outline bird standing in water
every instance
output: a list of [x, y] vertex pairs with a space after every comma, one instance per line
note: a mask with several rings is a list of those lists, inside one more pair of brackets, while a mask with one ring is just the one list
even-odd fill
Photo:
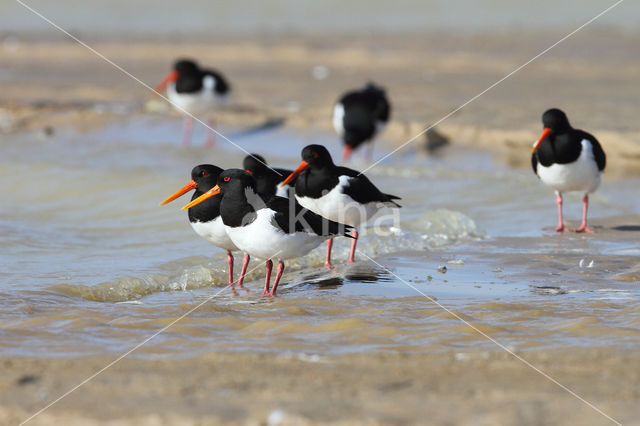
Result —
[[[205, 202], [189, 209], [188, 214], [189, 221], [192, 227], [197, 234], [214, 245], [227, 251], [229, 282], [231, 289], [235, 294], [233, 274], [234, 258], [232, 252], [239, 250], [227, 234], [220, 213], [221, 196], [209, 197]], [[164, 205], [178, 198], [191, 190], [195, 190], [192, 201], [216, 186], [219, 174], [223, 172], [221, 168], [208, 164], [203, 164], [193, 168], [191, 174], [192, 180], [179, 190], [164, 200], [159, 204]], [[250, 259], [249, 255], [245, 253], [238, 283], [239, 288], [244, 289], [243, 282]]]
[[[276, 196], [269, 196], [258, 193], [255, 179], [242, 169], [229, 169], [219, 174], [217, 186], [185, 206], [184, 208], [193, 208], [197, 204], [221, 193], [220, 213], [227, 233], [235, 245], [248, 254], [266, 260], [266, 275], [263, 295], [274, 296], [285, 267], [284, 260], [301, 257], [327, 239], [337, 236], [350, 236], [351, 227], [329, 220], [301, 207], [295, 200]], [[278, 260], [277, 272], [272, 288], [269, 287], [274, 258]]]
[[367, 156], [371, 161], [373, 146], [373, 140], [385, 127], [389, 120], [391, 107], [384, 90], [372, 83], [370, 83], [362, 89], [346, 92], [335, 104], [333, 112], [333, 127], [342, 139], [344, 145], [343, 156], [344, 161], [349, 160], [352, 151], [367, 141], [370, 147]]
[[562, 192], [579, 191], [584, 193], [582, 222], [580, 226], [572, 231], [579, 232], [593, 232], [587, 225], [587, 217], [589, 194], [595, 191], [600, 184], [601, 176], [606, 164], [606, 156], [599, 142], [593, 135], [572, 127], [565, 113], [559, 109], [554, 108], [546, 111], [542, 117], [544, 129], [540, 137], [533, 145], [531, 162], [533, 170], [542, 182], [553, 188], [556, 192], [556, 200], [558, 208], [558, 226], [554, 229], [558, 232], [570, 231], [564, 224], [562, 210], [563, 203]]
[[185, 59], [175, 62], [173, 69], [161, 83], [156, 87], [156, 91], [161, 93], [166, 91], [167, 97], [173, 106], [185, 114], [183, 125], [183, 145], [190, 145], [194, 116], [209, 115], [208, 124], [206, 146], [213, 147], [215, 142], [214, 137], [215, 120], [212, 115], [214, 109], [225, 104], [231, 91], [231, 87], [223, 75], [217, 71], [208, 69], [201, 69], [194, 61]]
[[[331, 220], [349, 225], [355, 228], [365, 222], [384, 206], [391, 207], [402, 207], [395, 202], [399, 197], [381, 192], [367, 177], [355, 170], [335, 165], [328, 150], [323, 145], [310, 145], [301, 150], [302, 161], [298, 168], [284, 181], [282, 185], [288, 184], [296, 179], [295, 190], [296, 198], [302, 206], [318, 214]], [[358, 235], [357, 229], [352, 231], [353, 238], [348, 262], [354, 262], [355, 251]], [[333, 240], [328, 239], [325, 267], [332, 269], [331, 260], [331, 252]]]

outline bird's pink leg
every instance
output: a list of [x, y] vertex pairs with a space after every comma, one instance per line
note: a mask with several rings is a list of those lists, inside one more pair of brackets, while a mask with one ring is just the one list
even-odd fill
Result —
[[583, 232], [594, 233], [592, 232], [594, 231], [587, 227], [587, 222], [588, 200], [588, 193], [586, 193], [583, 198], [583, 211], [582, 222], [579, 228], [578, 228], [573, 231], [578, 232]]
[[210, 118], [207, 123], [208, 124], [206, 141], [205, 143], [207, 148], [213, 148], [215, 145], [215, 138], [213, 129], [217, 128], [216, 127], [216, 122], [214, 118]]
[[333, 242], [333, 238], [331, 238], [327, 240], [327, 249], [325, 261], [324, 265], [327, 269], [332, 270], [334, 269], [331, 264], [331, 253]]
[[368, 162], [372, 162], [373, 156], [374, 147], [373, 146], [374, 141], [372, 140], [368, 142], [368, 146], [366, 152], [366, 158]]
[[237, 297], [237, 293], [235, 290], [234, 285], [233, 274], [234, 258], [231, 252], [227, 251], [228, 273], [229, 274], [228, 279], [229, 285], [231, 290], [235, 297], [236, 295]]
[[183, 121], [183, 146], [189, 146], [191, 141], [193, 125], [193, 119], [190, 115], [185, 115]]
[[348, 260], [349, 264], [354, 262], [354, 258], [355, 252], [358, 236], [358, 232], [354, 229], [352, 233], [353, 236], [350, 253]]
[[563, 217], [562, 210], [563, 200], [562, 196], [560, 192], [556, 192], [556, 200], [558, 207], [558, 225], [555, 230], [557, 232], [564, 232], [569, 230], [565, 227], [563, 221]]
[[284, 267], [284, 262], [280, 259], [278, 265], [277, 269], [277, 273], [274, 281], [273, 288], [272, 288], [270, 293], [269, 294], [271, 297], [276, 295], [276, 291], [280, 280], [284, 271], [285, 265]]
[[250, 258], [249, 254], [245, 253], [243, 258], [243, 262], [238, 283], [239, 288], [243, 289], [244, 290], [248, 293], [250, 292], [248, 289], [244, 288], [243, 284]]
[[265, 283], [262, 295], [269, 295], [269, 286], [272, 268], [273, 264], [271, 260], [270, 259], [265, 262], [266, 268], [266, 272]]
[[228, 273], [229, 277], [228, 282], [230, 283], [229, 284], [233, 285], [233, 274], [234, 258], [231, 252], [227, 250]]

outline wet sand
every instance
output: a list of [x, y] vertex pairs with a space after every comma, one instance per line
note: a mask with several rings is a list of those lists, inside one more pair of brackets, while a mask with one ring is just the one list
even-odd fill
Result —
[[[30, 424], [38, 425], [55, 424], [81, 425], [91, 424], [146, 425], [169, 424], [279, 424], [287, 425], [324, 424], [358, 425], [409, 424], [489, 425], [494, 424], [577, 424], [606, 425], [612, 422], [506, 352], [483, 352], [409, 355], [400, 353], [367, 355], [293, 357], [252, 353], [215, 353], [195, 359], [163, 361], [124, 359], [34, 419]], [[640, 372], [639, 351], [620, 351], [612, 348], [520, 353], [525, 359], [623, 424], [637, 425]], [[112, 358], [94, 358], [72, 360], [50, 359], [4, 359], [0, 361], [0, 424], [17, 424], [84, 379], [105, 366]]]
[[[218, 115], [221, 125], [260, 123], [269, 118], [285, 118], [288, 125], [306, 129], [329, 129], [332, 104], [343, 91], [372, 79], [387, 88], [393, 104], [393, 120], [382, 138], [382, 144], [400, 145], [522, 64], [563, 36], [562, 32], [546, 31], [542, 33], [522, 31], [479, 35], [426, 34], [370, 36], [305, 36], [219, 37], [213, 40], [187, 39], [168, 41], [89, 41], [93, 47], [151, 86], [159, 83], [176, 56], [198, 57], [204, 63], [218, 68], [228, 75], [235, 91], [230, 108]], [[640, 36], [600, 29], [587, 29], [573, 37], [498, 86], [441, 124], [438, 129], [458, 145], [481, 147], [498, 152], [509, 165], [528, 167], [528, 157], [521, 155], [539, 135], [541, 113], [551, 105], [566, 109], [574, 125], [594, 133], [600, 140], [608, 155], [608, 177], [623, 177], [640, 174], [640, 131], [636, 125], [636, 101], [640, 96], [637, 74], [640, 59], [627, 53], [638, 45]], [[167, 104], [149, 95], [149, 91], [74, 42], [61, 40], [33, 41], [27, 40], [0, 51], [0, 57], [5, 65], [5, 78], [13, 83], [4, 87], [0, 107], [6, 130], [73, 124], [86, 129], [116, 117], [141, 111], [167, 112]], [[422, 136], [408, 148], [409, 153], [425, 145]], [[315, 74], [326, 78], [313, 77], [313, 69], [324, 66]]]

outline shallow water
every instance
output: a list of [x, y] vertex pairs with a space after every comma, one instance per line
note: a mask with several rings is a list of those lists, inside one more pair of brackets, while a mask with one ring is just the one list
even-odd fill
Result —
[[[264, 272], [260, 262], [251, 262], [248, 280], [252, 294], [234, 297], [226, 289], [226, 254], [194, 235], [181, 208], [187, 197], [161, 208], [157, 203], [189, 181], [191, 166], [207, 161], [224, 167], [238, 167], [244, 154], [222, 139], [214, 150], [199, 148], [204, 132], [196, 131], [191, 149], [179, 146], [180, 120], [149, 115], [125, 119], [86, 134], [60, 128], [53, 136], [31, 133], [0, 136], [0, 178], [3, 202], [0, 208], [0, 331], [3, 355], [62, 356], [124, 352], [197, 306], [202, 306], [136, 351], [136, 356], [189, 356], [218, 350], [290, 352], [299, 356], [367, 351], [493, 350], [497, 347], [461, 321], [460, 317], [506, 345], [519, 349], [612, 345], [637, 348], [640, 343], [640, 291], [637, 286], [638, 251], [633, 226], [592, 236], [556, 235], [541, 228], [555, 223], [555, 200], [551, 190], [541, 185], [530, 170], [513, 170], [497, 164], [488, 153], [450, 147], [437, 157], [421, 157], [411, 150], [400, 152], [366, 173], [384, 190], [402, 197], [400, 222], [384, 236], [368, 233], [360, 241], [359, 263], [346, 266], [347, 241], [335, 241], [336, 272], [322, 269], [324, 245], [303, 259], [288, 262], [279, 297], [271, 301], [258, 297]], [[308, 143], [326, 143], [335, 155], [341, 150], [334, 135], [281, 128], [260, 133], [224, 128], [220, 130], [248, 151], [264, 153], [271, 164], [293, 168], [299, 162], [299, 150]], [[640, 203], [635, 194], [639, 180], [605, 182], [591, 200], [592, 218], [638, 213]], [[568, 220], [580, 218], [580, 196], [567, 196], [564, 211]], [[432, 298], [457, 314], [460, 319], [433, 302]], [[447, 273], [437, 272], [440, 265], [447, 265]], [[354, 168], [367, 167], [356, 159]]]

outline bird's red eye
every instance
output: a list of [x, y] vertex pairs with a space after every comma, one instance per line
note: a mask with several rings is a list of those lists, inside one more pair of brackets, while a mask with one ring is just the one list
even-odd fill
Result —
[[314, 152], [313, 155], [314, 158], [318, 158], [319, 155], [317, 155], [319, 154]]
[[228, 182], [230, 179], [230, 177], [226, 176], [228, 177], [225, 177], [223, 178], [224, 182]]
[[208, 176], [208, 172], [204, 171], [201, 172], [201, 177], [205, 177]]

